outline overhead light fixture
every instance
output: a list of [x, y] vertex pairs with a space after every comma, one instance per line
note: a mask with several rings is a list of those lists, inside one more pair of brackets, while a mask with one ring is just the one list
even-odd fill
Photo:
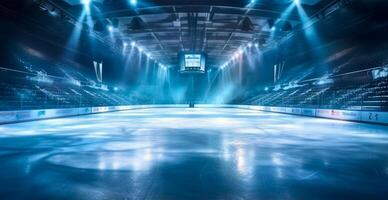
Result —
[[130, 4], [133, 6], [136, 6], [137, 4], [137, 0], [130, 0]]
[[108, 31], [111, 32], [113, 32], [114, 29], [113, 26], [109, 25], [108, 27]]
[[84, 6], [89, 6], [91, 2], [91, 0], [82, 0], [82, 4], [84, 4]]

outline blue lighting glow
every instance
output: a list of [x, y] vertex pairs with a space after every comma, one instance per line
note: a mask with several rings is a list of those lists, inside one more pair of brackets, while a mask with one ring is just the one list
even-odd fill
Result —
[[86, 5], [84, 6], [89, 6], [91, 2], [91, 0], [82, 0], [82, 4]]
[[243, 53], [244, 52], [243, 49], [240, 48], [238, 51], [239, 56], [241, 56]]
[[130, 0], [130, 4], [134, 6], [138, 5], [137, 4], [137, 0]]
[[113, 32], [114, 29], [113, 26], [110, 25], [107, 27], [109, 32]]

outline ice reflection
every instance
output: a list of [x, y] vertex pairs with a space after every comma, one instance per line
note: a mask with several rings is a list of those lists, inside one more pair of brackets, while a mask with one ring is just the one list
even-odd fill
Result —
[[116, 171], [121, 170], [142, 171], [146, 171], [151, 169], [153, 165], [159, 162], [162, 162], [164, 157], [161, 152], [155, 153], [152, 149], [149, 148], [145, 149], [137, 150], [131, 153], [123, 152], [111, 152], [97, 153], [75, 154], [58, 154], [50, 157], [46, 160], [52, 164], [81, 169], [102, 170], [112, 170]]
[[[307, 188], [332, 189], [331, 185], [358, 191], [354, 186], [363, 184], [369, 187], [369, 194], [376, 192], [375, 188], [387, 186], [386, 178], [388, 174], [387, 159], [388, 136], [386, 127], [294, 116], [237, 109], [170, 109], [133, 110], [129, 111], [64, 119], [58, 119], [0, 126], [2, 137], [0, 141], [1, 154], [0, 165], [5, 176], [9, 172], [16, 173], [11, 177], [24, 177], [27, 173], [29, 178], [14, 184], [15, 188], [28, 182], [25, 188], [35, 184], [56, 192], [49, 183], [56, 182], [63, 183], [66, 187], [75, 186], [77, 191], [87, 191], [91, 188], [96, 191], [103, 191], [110, 197], [118, 193], [136, 197], [149, 197], [138, 193], [152, 193], [156, 199], [165, 199], [157, 193], [161, 191], [181, 197], [176, 191], [198, 191], [200, 186], [207, 187], [213, 186], [212, 191], [218, 191], [223, 194], [233, 189], [232, 199], [242, 197], [247, 193], [246, 199], [255, 199], [261, 191], [271, 191], [275, 188], [284, 193], [297, 193], [296, 189], [282, 190], [284, 181], [292, 185], [300, 185]], [[85, 180], [74, 178], [81, 173]], [[204, 199], [223, 199], [224, 195], [219, 198], [201, 198]]]
[[272, 161], [275, 166], [280, 166], [284, 165], [282, 158], [282, 155], [278, 153], [273, 153], [271, 156]]
[[222, 157], [224, 161], [234, 165], [234, 168], [238, 174], [238, 175], [242, 180], [246, 180], [250, 178], [254, 175], [254, 170], [256, 166], [255, 159], [255, 151], [253, 148], [249, 148], [245, 143], [241, 142], [232, 142], [231, 143], [230, 138], [225, 138], [225, 136], [222, 140]]
[[240, 146], [241, 147], [237, 147], [235, 155], [236, 160], [237, 170], [242, 178], [252, 178], [254, 171], [255, 167], [256, 169], [255, 156], [255, 152], [252, 150], [250, 150]]

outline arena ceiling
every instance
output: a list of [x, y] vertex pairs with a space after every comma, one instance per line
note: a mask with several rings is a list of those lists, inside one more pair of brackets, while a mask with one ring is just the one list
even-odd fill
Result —
[[[134, 42], [155, 59], [169, 65], [176, 65], [178, 61], [178, 53], [182, 51], [203, 52], [208, 54], [208, 62], [210, 66], [219, 66], [232, 57], [239, 48], [252, 44], [261, 49], [275, 44], [302, 27], [302, 18], [296, 9], [287, 9], [293, 4], [295, 0], [256, 0], [252, 1], [218, 0], [156, 0], [150, 1], [138, 0], [136, 5], [130, 4], [131, 0], [93, 0], [88, 19], [84, 18], [81, 23], [87, 23], [94, 35], [114, 48], [119, 48], [123, 44], [130, 44]], [[41, 3], [66, 14], [75, 21], [79, 20], [80, 13], [85, 9], [82, 0], [37, 0]], [[339, 2], [341, 0], [300, 0], [300, 6], [305, 12], [309, 19], [318, 18], [325, 10]], [[112, 43], [112, 34], [115, 39]]]

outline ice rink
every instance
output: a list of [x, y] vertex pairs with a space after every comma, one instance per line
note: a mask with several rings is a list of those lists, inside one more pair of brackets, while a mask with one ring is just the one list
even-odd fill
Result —
[[388, 195], [388, 127], [357, 123], [270, 113], [242, 109], [220, 108], [197, 108], [193, 109], [171, 108], [153, 108], [32, 122], [4, 125], [0, 125], [0, 199], [30, 200], [39, 199], [104, 199], [108, 200], [151, 199], [160, 200], [207, 199], [211, 200], [224, 199], [293, 199], [297, 200], [306, 199], [386, 199]]

